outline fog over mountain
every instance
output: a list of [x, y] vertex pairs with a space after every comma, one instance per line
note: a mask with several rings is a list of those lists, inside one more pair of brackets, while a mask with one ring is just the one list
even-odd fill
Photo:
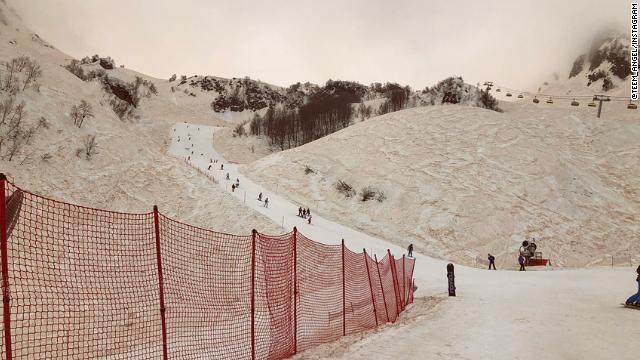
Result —
[[282, 86], [303, 82], [323, 83], [329, 79], [347, 79], [365, 83], [394, 81], [417, 88], [431, 85], [448, 76], [459, 75], [471, 83], [489, 80], [519, 88], [537, 88], [539, 80], [554, 72], [567, 73], [566, 66], [587, 46], [596, 32], [605, 27], [628, 32], [627, 16], [629, 4], [627, 0], [603, 1], [528, 1], [504, 2], [495, 0], [451, 2], [406, 0], [395, 2], [393, 12], [385, 1], [272, 1], [268, 2], [238, 1], [198, 1], [116, 0], [106, 1], [60, 0], [47, 2], [32, 0], [9, 0], [29, 27], [65, 52], [78, 58], [94, 53], [108, 54], [128, 67], [163, 79], [174, 73], [193, 75], [215, 74], [227, 78], [246, 76]]

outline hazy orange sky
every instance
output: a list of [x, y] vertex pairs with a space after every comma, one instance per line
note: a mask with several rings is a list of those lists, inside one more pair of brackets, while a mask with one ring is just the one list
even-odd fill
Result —
[[586, 49], [588, 41], [601, 27], [614, 27], [628, 32], [629, 0], [530, 1], [486, 0], [479, 1], [361, 0], [285, 1], [135, 0], [11, 0], [9, 2], [32, 30], [61, 50], [77, 58], [96, 53], [113, 57], [117, 63], [158, 78], [167, 78], [173, 73], [191, 75], [213, 75], [225, 77], [250, 77], [278, 85], [287, 85], [300, 81], [323, 83], [328, 79], [354, 80], [364, 83], [394, 81], [420, 89], [451, 75], [461, 75], [470, 83], [492, 80], [502, 85], [517, 88], [535, 88], [553, 72], [568, 73], [573, 59]]

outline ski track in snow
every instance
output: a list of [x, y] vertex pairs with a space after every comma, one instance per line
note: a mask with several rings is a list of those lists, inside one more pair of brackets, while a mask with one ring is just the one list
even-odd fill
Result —
[[[433, 301], [422, 301], [427, 296], [446, 297], [446, 262], [416, 254], [415, 282], [417, 286], [416, 301], [397, 323], [314, 348], [296, 356], [300, 358], [331, 358], [368, 359], [372, 358], [433, 359], [584, 359], [630, 359], [640, 352], [640, 330], [638, 312], [621, 308], [618, 304], [635, 290], [633, 268], [603, 268], [522, 272], [510, 271], [489, 271], [461, 266], [456, 266], [456, 282], [458, 297], [446, 299], [432, 312]], [[380, 239], [328, 220], [312, 212], [312, 225], [297, 216], [298, 205], [262, 187], [238, 172], [239, 164], [229, 164], [216, 152], [213, 145], [217, 127], [180, 123], [171, 130], [170, 154], [180, 158], [190, 157], [191, 164], [214, 176], [218, 184], [246, 206], [266, 216], [289, 232], [295, 225], [301, 233], [313, 240], [329, 244], [339, 244], [344, 237], [346, 246], [357, 252], [365, 248], [370, 253], [382, 257], [389, 248], [396, 258], [403, 255], [404, 249]], [[269, 208], [256, 199], [260, 191], [269, 201]], [[240, 179], [240, 188], [231, 194], [231, 184]], [[231, 181], [224, 180], [228, 172]], [[211, 164], [210, 158], [219, 162]]]

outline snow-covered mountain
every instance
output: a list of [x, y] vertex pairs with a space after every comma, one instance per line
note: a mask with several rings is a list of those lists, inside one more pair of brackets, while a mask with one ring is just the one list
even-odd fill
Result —
[[629, 51], [630, 43], [629, 34], [609, 31], [605, 31], [596, 35], [588, 48], [584, 53], [577, 56], [572, 65], [567, 67], [565, 75], [554, 74], [552, 78], [546, 81], [539, 87], [538, 92], [562, 95], [589, 95], [600, 94], [629, 97], [630, 71], [630, 55]]
[[[0, 124], [0, 168], [10, 179], [29, 190], [59, 199], [95, 207], [132, 212], [149, 212], [155, 204], [164, 212], [181, 220], [228, 232], [247, 233], [254, 227], [274, 233], [282, 231], [266, 218], [243, 207], [227, 194], [180, 160], [167, 156], [169, 130], [175, 123], [184, 121], [223, 126], [228, 120], [210, 110], [209, 103], [184, 93], [171, 91], [172, 83], [166, 80], [156, 79], [120, 66], [112, 67], [105, 56], [78, 62], [77, 66], [83, 69], [84, 80], [68, 69], [72, 59], [29, 30], [7, 5], [0, 3], [0, 84], [0, 107], [3, 113], [20, 115], [19, 128], [17, 120]], [[35, 63], [41, 74], [27, 84], [26, 80], [33, 67]], [[81, 124], [77, 115], [88, 109], [91, 115], [86, 112]], [[118, 109], [124, 109], [123, 116], [119, 116]]]

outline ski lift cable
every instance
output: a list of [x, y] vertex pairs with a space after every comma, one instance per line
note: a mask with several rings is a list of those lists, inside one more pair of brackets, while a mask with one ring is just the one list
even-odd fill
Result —
[[[566, 94], [562, 95], [558, 94], [542, 93], [538, 93], [527, 91], [520, 90], [507, 87], [499, 85], [500, 84], [492, 83], [494, 87], [503, 89], [503, 91], [507, 91], [521, 94], [525, 94], [531, 96], [550, 97], [558, 99], [584, 99], [593, 98], [597, 94], [589, 95], [568, 95]], [[631, 98], [628, 96], [615, 96], [603, 95], [608, 97], [612, 101], [631, 101]]]

